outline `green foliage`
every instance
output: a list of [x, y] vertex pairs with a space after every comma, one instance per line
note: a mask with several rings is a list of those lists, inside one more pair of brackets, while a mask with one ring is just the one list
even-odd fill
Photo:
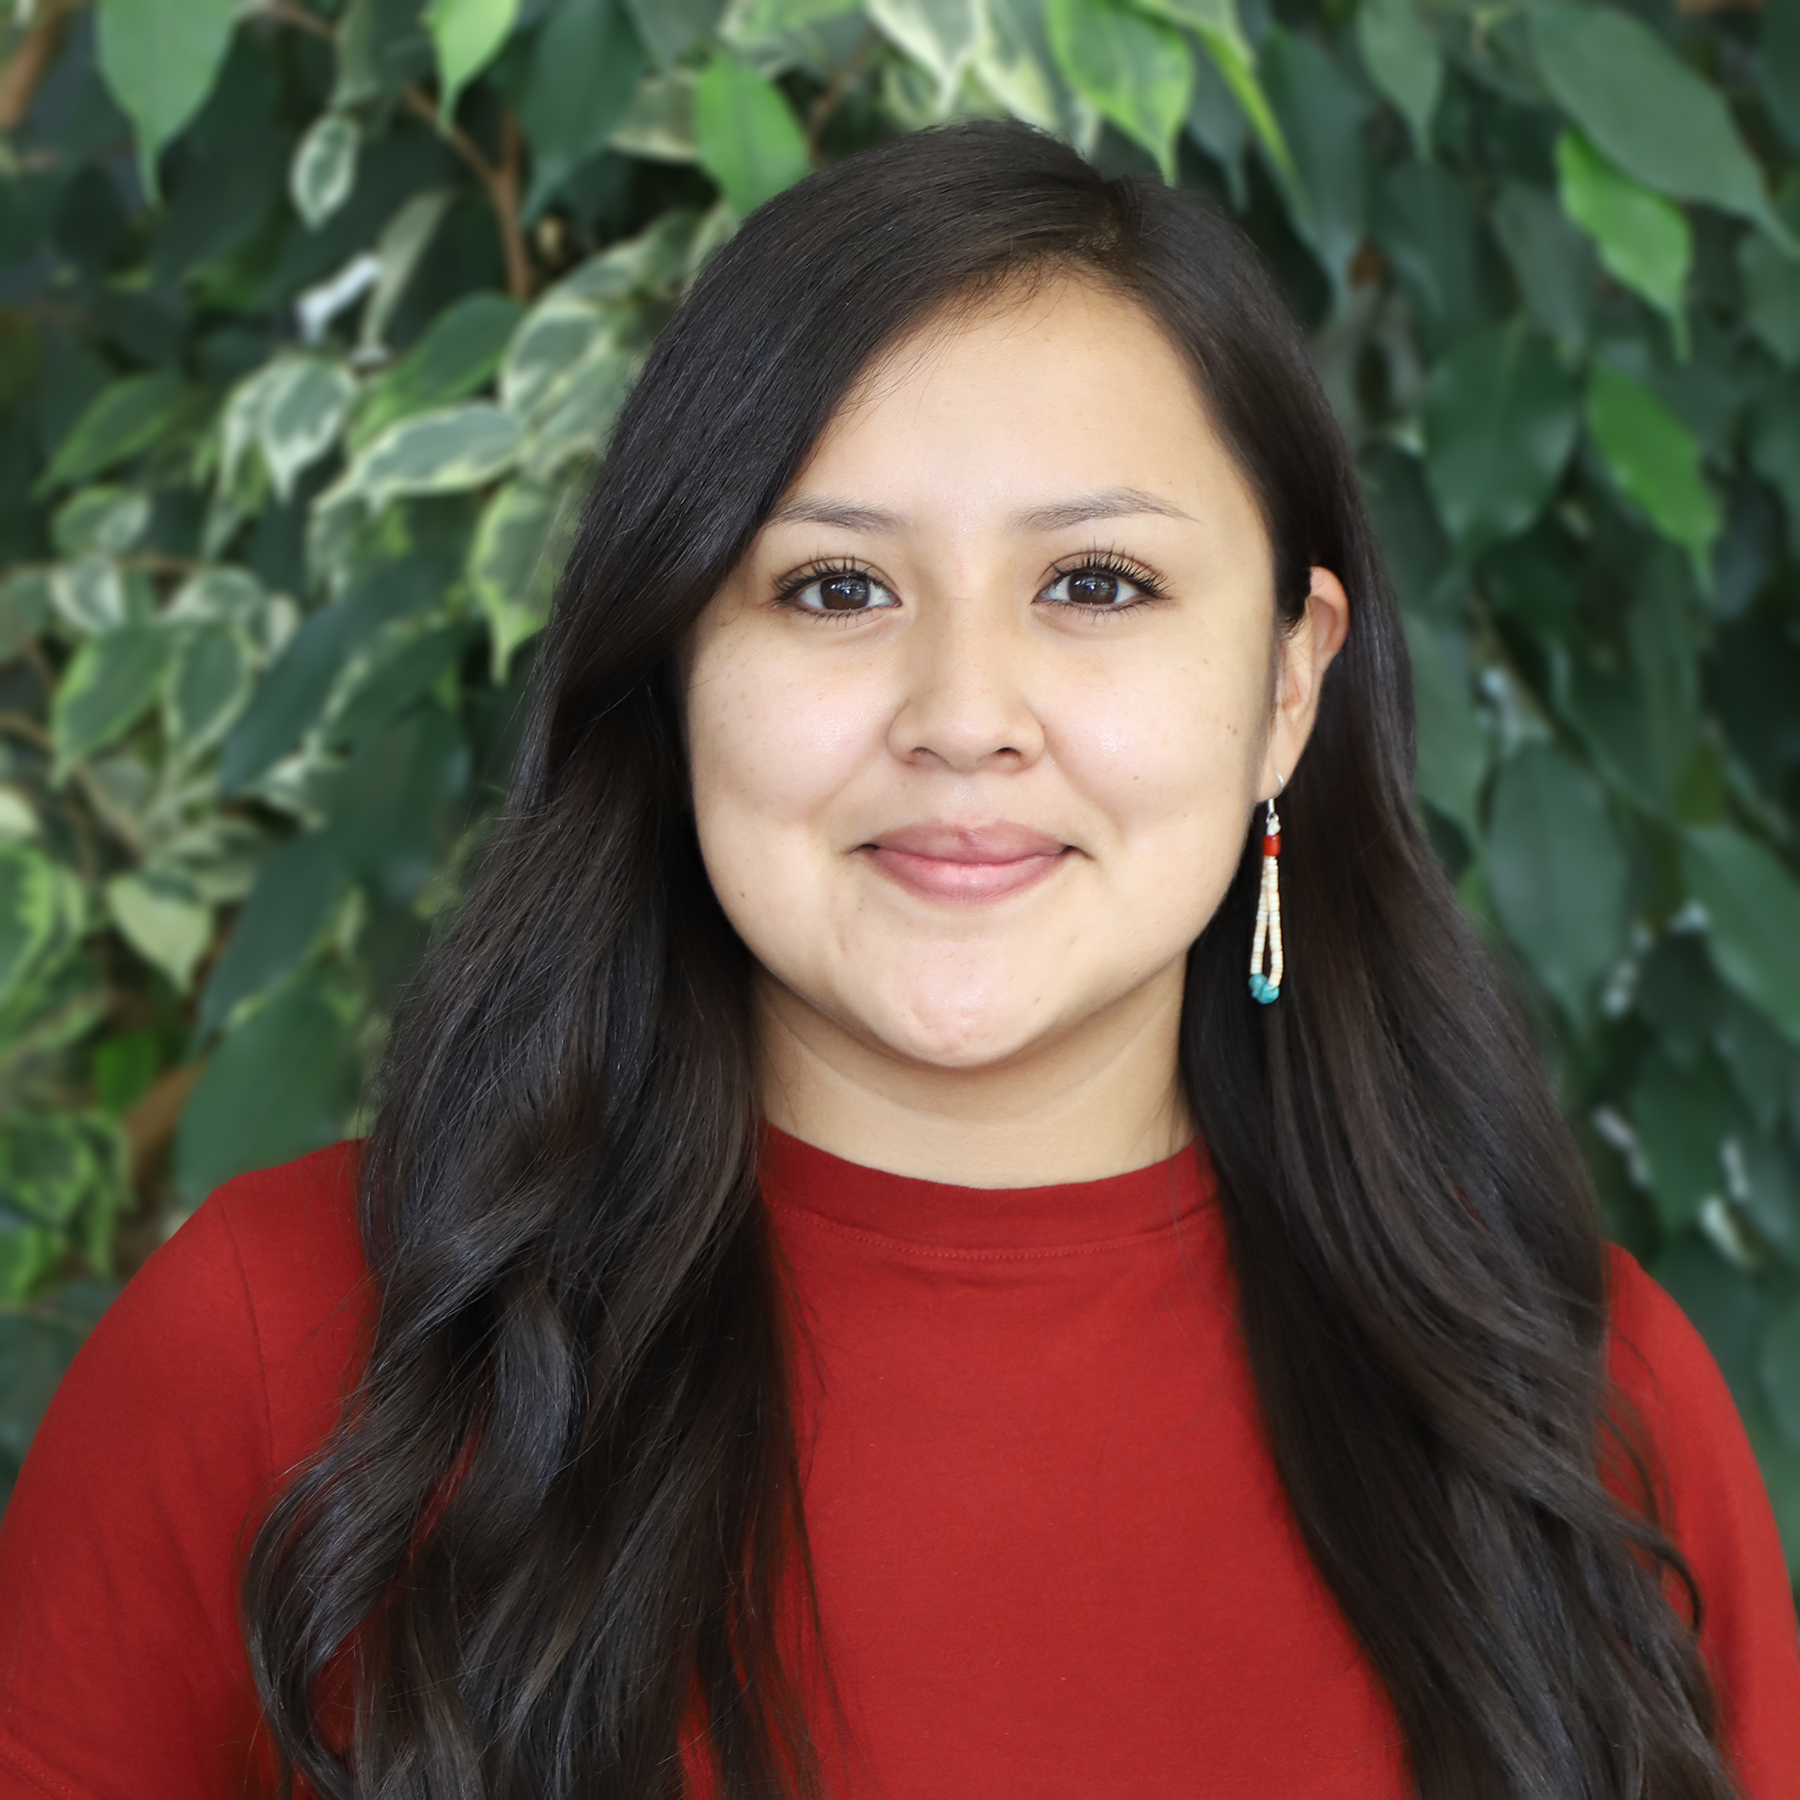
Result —
[[1619, 1236], [1701, 1324], [1733, 1387], [1800, 1565], [1800, 44], [1800, 7], [1687, 16], [1602, 2], [1481, 10], [1408, 0], [838, 0], [99, 0], [97, 11], [40, 3], [0, 29], [0, 56], [55, 50], [0, 159], [0, 1377], [0, 1484], [7, 1480], [59, 1370], [118, 1278], [220, 1180], [358, 1128], [358, 1090], [398, 988], [491, 819], [512, 750], [524, 680], [572, 515], [651, 341], [709, 253], [759, 201], [856, 147], [954, 115], [1012, 112], [1066, 136], [1110, 172], [1156, 170], [1242, 217], [1315, 333], [1322, 375], [1357, 452], [1408, 615], [1425, 823], [1474, 915], [1514, 971]]

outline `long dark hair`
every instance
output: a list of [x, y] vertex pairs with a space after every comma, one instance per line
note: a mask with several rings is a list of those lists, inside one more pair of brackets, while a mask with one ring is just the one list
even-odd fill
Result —
[[[1410, 687], [1400, 624], [1347, 454], [1292, 320], [1239, 232], [1199, 202], [1147, 180], [1105, 181], [1071, 151], [1021, 125], [974, 124], [914, 135], [815, 175], [758, 211], [717, 255], [665, 331], [616, 429], [541, 649], [521, 765], [482, 872], [399, 1028], [362, 1174], [360, 1223], [380, 1302], [367, 1358], [334, 1436], [277, 1501], [254, 1542], [244, 1587], [251, 1664], [282, 1759], [327, 1796], [653, 1797], [680, 1793], [683, 1736], [697, 1728], [724, 1797], [817, 1792], [819, 1775], [792, 1673], [808, 1587], [776, 1274], [758, 1196], [749, 959], [710, 893], [688, 809], [677, 664], [686, 633], [795, 476], [831, 414], [879, 351], [944, 308], [1014, 281], [1073, 273], [1137, 300], [1192, 364], [1205, 405], [1259, 500], [1275, 552], [1277, 618], [1293, 622], [1315, 562], [1337, 571], [1353, 600], [1350, 640], [1326, 678], [1313, 744], [1283, 798], [1288, 981], [1276, 1006], [1256, 1006], [1243, 979], [1257, 883], [1250, 822], [1239, 877], [1190, 956], [1182, 1057], [1186, 1093], [1219, 1175], [1249, 1357], [1274, 1458], [1306, 1545], [1389, 1694], [1426, 1800], [1721, 1800], [1732, 1792], [1692, 1620], [1699, 1597], [1650, 1507], [1616, 1501], [1602, 1467], [1653, 1477], [1605, 1379], [1606, 1259], [1589, 1187], [1550, 1092], [1414, 820]], [[355, 1698], [334, 1732], [319, 1698], [335, 1672]]]

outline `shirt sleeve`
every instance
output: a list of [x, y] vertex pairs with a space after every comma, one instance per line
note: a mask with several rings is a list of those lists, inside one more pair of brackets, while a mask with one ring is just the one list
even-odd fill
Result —
[[238, 1619], [236, 1585], [242, 1529], [270, 1469], [269, 1407], [253, 1309], [230, 1225], [217, 1199], [204, 1206], [148, 1261], [105, 1314], [64, 1377], [30, 1449], [0, 1529], [0, 1800], [196, 1800], [250, 1792], [258, 1716]]
[[1613, 1252], [1613, 1374], [1641, 1416], [1661, 1460], [1668, 1511], [1665, 1525], [1690, 1563], [1700, 1594], [1702, 1649], [1720, 1698], [1724, 1736], [1747, 1800], [1789, 1800], [1800, 1793], [1800, 1644], [1789, 1574], [1766, 1487], [1722, 1373], [1702, 1338], [1668, 1294], [1623, 1250]]

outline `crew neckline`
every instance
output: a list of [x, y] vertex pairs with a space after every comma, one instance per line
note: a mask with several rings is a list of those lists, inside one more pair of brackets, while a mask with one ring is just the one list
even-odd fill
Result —
[[771, 1204], [811, 1214], [843, 1227], [905, 1243], [958, 1251], [1023, 1252], [1084, 1248], [1147, 1236], [1176, 1227], [1215, 1199], [1216, 1179], [1203, 1143], [1198, 1137], [1167, 1159], [1116, 1175], [1072, 1183], [1008, 1188], [973, 1187], [907, 1176], [849, 1161], [763, 1122], [759, 1167], [763, 1194]]

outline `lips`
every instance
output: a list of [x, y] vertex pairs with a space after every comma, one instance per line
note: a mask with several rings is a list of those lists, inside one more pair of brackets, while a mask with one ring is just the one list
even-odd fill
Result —
[[978, 904], [1009, 897], [1049, 878], [1073, 851], [1065, 842], [1016, 823], [1004, 822], [972, 828], [941, 822], [927, 822], [882, 833], [859, 849], [882, 874], [920, 897], [956, 904]]

